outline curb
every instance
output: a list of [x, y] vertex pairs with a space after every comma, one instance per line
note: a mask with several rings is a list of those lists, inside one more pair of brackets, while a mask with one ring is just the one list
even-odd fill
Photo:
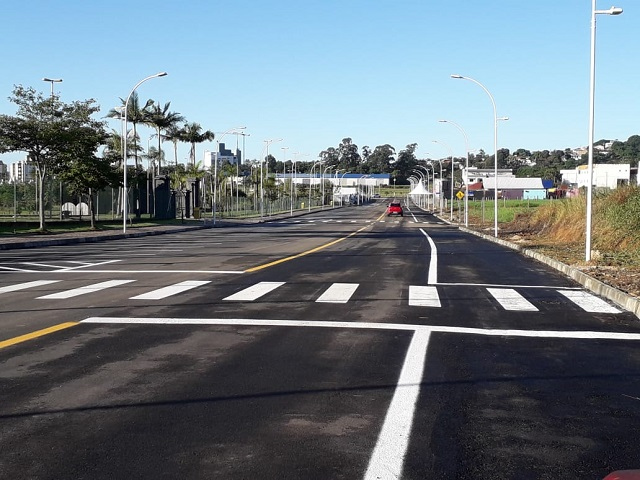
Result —
[[459, 229], [464, 232], [473, 234], [486, 240], [494, 242], [517, 251], [549, 266], [563, 273], [594, 293], [607, 299], [624, 309], [631, 312], [640, 318], [640, 299], [630, 295], [616, 288], [606, 284], [589, 276], [583, 272], [575, 268], [530, 249], [524, 248], [511, 242], [501, 239], [460, 226]]

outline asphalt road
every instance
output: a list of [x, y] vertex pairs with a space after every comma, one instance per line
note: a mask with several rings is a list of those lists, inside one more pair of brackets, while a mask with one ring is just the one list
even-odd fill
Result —
[[593, 296], [568, 278], [514, 251], [463, 232], [424, 212], [406, 211], [404, 217], [385, 217], [383, 203], [316, 213], [269, 223], [86, 244], [0, 252], [0, 479], [130, 479], [134, 478], [253, 479], [549, 479], [554, 478], [601, 479], [610, 471], [640, 467], [637, 444], [640, 398], [640, 329], [635, 316]]

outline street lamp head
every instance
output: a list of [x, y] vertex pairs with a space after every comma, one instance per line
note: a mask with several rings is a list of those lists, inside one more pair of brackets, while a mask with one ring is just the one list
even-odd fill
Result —
[[613, 6], [607, 10], [594, 10], [594, 14], [619, 15], [623, 13], [623, 8]]
[[443, 123], [448, 123], [448, 120], [440, 119], [442, 120], [438, 120], [438, 122]]
[[156, 73], [156, 77], [161, 77], [169, 75], [166, 73], [168, 72], [161, 72], [157, 74]]
[[58, 83], [64, 81], [61, 79], [54, 79], [46, 77], [45, 77], [41, 80], [48, 82], [54, 82]]
[[456, 79], [463, 79], [464, 77], [458, 74], [451, 74], [450, 77]]
[[508, 121], [509, 119], [509, 117], [505, 117], [507, 116], [503, 117], [499, 117], [495, 120], [502, 121]]

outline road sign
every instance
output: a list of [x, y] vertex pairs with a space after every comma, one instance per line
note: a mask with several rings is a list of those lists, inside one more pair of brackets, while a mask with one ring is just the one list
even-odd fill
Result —
[[458, 191], [456, 195], [456, 196], [459, 200], [463, 199], [464, 195], [465, 194], [461, 191]]

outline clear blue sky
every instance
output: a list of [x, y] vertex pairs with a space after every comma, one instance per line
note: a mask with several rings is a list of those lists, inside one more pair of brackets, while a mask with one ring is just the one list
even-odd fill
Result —
[[[50, 87], [41, 77], [64, 78], [55, 88], [65, 102], [95, 98], [105, 114], [143, 78], [164, 70], [169, 76], [150, 80], [138, 88], [139, 98], [171, 103], [171, 109], [213, 131], [222, 132], [239, 125], [247, 126], [246, 159], [259, 158], [265, 139], [284, 138], [283, 142], [272, 144], [269, 151], [281, 161], [284, 146], [290, 159], [294, 151], [308, 155], [299, 160], [314, 160], [321, 151], [350, 136], [358, 147], [390, 144], [398, 151], [411, 143], [418, 143], [418, 157], [448, 157], [446, 147], [431, 142], [437, 140], [450, 145], [456, 156], [464, 156], [464, 136], [452, 125], [438, 123], [439, 118], [456, 122], [466, 130], [471, 148], [493, 153], [493, 113], [489, 97], [473, 82], [449, 78], [454, 73], [474, 78], [486, 86], [495, 99], [499, 116], [508, 116], [511, 120], [499, 123], [498, 148], [539, 150], [572, 148], [587, 145], [591, 0], [404, 0], [212, 1], [113, 0], [108, 2], [81, 0], [5, 0], [2, 11], [3, 56], [0, 65], [0, 113], [15, 114], [15, 106], [7, 101], [15, 84], [32, 86], [48, 94]], [[595, 138], [625, 139], [640, 132], [640, 7], [637, 0], [621, 0], [622, 16], [597, 16], [596, 122]], [[206, 143], [198, 146], [198, 160], [205, 149], [214, 150], [216, 144]], [[7, 164], [24, 155], [4, 154], [0, 158]], [[186, 162], [188, 146], [180, 146], [179, 161]], [[141, 135], [145, 149], [150, 131], [142, 128]], [[227, 136], [222, 141], [235, 148], [235, 136]], [[608, 9], [612, 2], [599, 0], [598, 9]], [[170, 144], [164, 145], [169, 159], [174, 159]], [[118, 121], [109, 120], [110, 128], [119, 129]]]

